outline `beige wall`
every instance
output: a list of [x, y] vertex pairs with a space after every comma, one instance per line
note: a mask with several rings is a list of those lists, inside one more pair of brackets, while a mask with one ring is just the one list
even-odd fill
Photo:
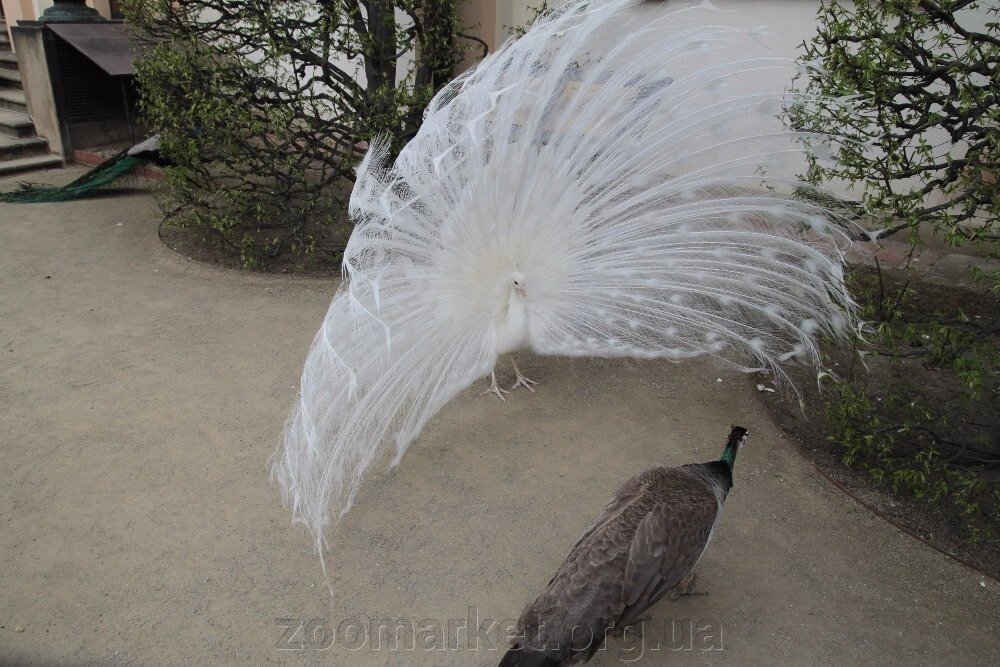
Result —
[[[778, 57], [794, 57], [798, 45], [814, 32], [816, 14], [820, 6], [820, 0], [716, 0], [715, 5], [724, 10], [727, 5], [752, 6], [754, 26], [769, 25], [776, 36], [768, 39]], [[534, 14], [527, 5], [539, 6], [542, 0], [471, 0], [460, 5], [460, 17], [466, 25], [477, 26], [471, 31], [490, 45], [491, 50], [495, 49], [511, 35], [505, 26], [524, 26]], [[727, 23], [725, 14], [720, 14], [720, 23]], [[471, 65], [473, 59], [467, 59], [465, 66]], [[559, 0], [554, 1], [549, 3], [559, 5]]]
[[[495, 48], [496, 11], [495, 0], [469, 0], [471, 1], [459, 4], [458, 11], [459, 19], [462, 25], [469, 26], [468, 32], [473, 35], [487, 42], [491, 51]], [[476, 48], [471, 48], [459, 69], [463, 70], [468, 69], [476, 62], [476, 56], [481, 52]]]
[[17, 20], [24, 18], [26, 11], [32, 11], [31, 0], [0, 0], [8, 30], [6, 39], [11, 40], [9, 29], [11, 25], [16, 25]]
[[[491, 52], [504, 42], [510, 35], [509, 27], [524, 26], [533, 14], [528, 8], [529, 3], [535, 5], [541, 4], [542, 0], [470, 0], [459, 5], [459, 17], [464, 25], [472, 27], [470, 33], [488, 43]], [[473, 49], [462, 64], [461, 69], [466, 69], [475, 63], [478, 50]]]

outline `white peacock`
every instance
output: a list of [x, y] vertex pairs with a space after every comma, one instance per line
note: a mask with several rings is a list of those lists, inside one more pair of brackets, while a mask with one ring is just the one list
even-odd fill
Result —
[[[808, 190], [793, 175], [801, 166], [802, 136], [784, 126], [780, 111], [799, 99], [787, 90], [795, 63], [770, 56], [756, 32], [730, 27], [753, 18], [720, 13], [709, 3], [572, 0], [441, 91], [430, 104], [421, 130], [390, 165], [385, 146], [375, 142], [359, 169], [349, 209], [356, 224], [343, 259], [345, 278], [313, 343], [302, 375], [300, 394], [272, 468], [295, 520], [308, 526], [319, 548], [332, 512], [347, 512], [367, 469], [388, 449], [395, 467], [428, 420], [452, 397], [492, 371], [500, 355], [525, 348], [542, 355], [684, 359], [707, 353], [744, 369], [776, 372], [789, 360], [817, 361], [816, 334], [839, 335], [851, 325], [851, 302], [843, 282], [843, 250], [848, 239], [835, 215], [795, 193]], [[518, 387], [533, 385], [515, 366]], [[493, 373], [490, 392], [503, 396]]]

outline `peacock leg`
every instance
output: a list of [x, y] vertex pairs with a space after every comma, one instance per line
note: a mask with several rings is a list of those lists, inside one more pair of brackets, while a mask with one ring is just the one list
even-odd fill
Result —
[[495, 394], [502, 402], [505, 401], [503, 394], [510, 392], [500, 387], [497, 382], [495, 371], [495, 368], [491, 373], [491, 384], [490, 388], [480, 393], [480, 395]]
[[511, 390], [515, 389], [520, 386], [522, 386], [528, 389], [533, 393], [535, 392], [531, 385], [537, 384], [537, 382], [528, 378], [521, 373], [512, 354], [509, 356], [516, 374], [516, 382], [512, 385]]

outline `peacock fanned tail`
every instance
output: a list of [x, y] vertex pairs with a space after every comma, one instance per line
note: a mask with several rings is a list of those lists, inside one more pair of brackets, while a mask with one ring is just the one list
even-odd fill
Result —
[[842, 335], [853, 326], [852, 303], [843, 281], [843, 253], [850, 239], [837, 215], [812, 199], [795, 195], [806, 187], [794, 175], [805, 171], [802, 140], [821, 147], [828, 138], [794, 132], [781, 121], [785, 110], [803, 100], [788, 90], [797, 68], [794, 61], [772, 56], [764, 30], [739, 28], [754, 24], [752, 6], [721, 12], [709, 2], [642, 3], [635, 0], [571, 0], [442, 90], [430, 104], [419, 132], [391, 164], [385, 145], [375, 142], [359, 169], [350, 207], [355, 226], [344, 257], [345, 278], [312, 345], [301, 379], [299, 402], [292, 413], [272, 469], [295, 519], [308, 527], [319, 545], [332, 513], [349, 509], [367, 470], [383, 456], [396, 465], [426, 423], [448, 400], [490, 371], [498, 357], [498, 322], [504, 318], [511, 272], [525, 276], [528, 340], [535, 354], [680, 360], [701, 355], [715, 356], [743, 370], [783, 375], [786, 362], [817, 363], [819, 335]]
[[131, 149], [126, 148], [65, 186], [52, 186], [40, 184], [21, 183], [16, 190], [0, 194], [0, 202], [17, 203], [42, 203], [70, 201], [91, 196], [110, 184], [133, 175], [137, 169], [147, 163], [148, 159], [128, 154]]

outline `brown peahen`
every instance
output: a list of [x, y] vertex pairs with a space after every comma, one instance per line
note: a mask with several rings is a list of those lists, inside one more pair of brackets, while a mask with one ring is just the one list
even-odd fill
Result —
[[517, 639], [500, 663], [501, 667], [559, 665], [586, 662], [597, 652], [611, 628], [623, 629], [638, 622], [645, 611], [685, 580], [703, 555], [721, 518], [723, 503], [733, 483], [732, 469], [737, 454], [749, 435], [745, 428], [733, 426], [721, 458], [706, 463], [648, 469], [628, 481], [574, 546], [546, 589], [519, 618]]

